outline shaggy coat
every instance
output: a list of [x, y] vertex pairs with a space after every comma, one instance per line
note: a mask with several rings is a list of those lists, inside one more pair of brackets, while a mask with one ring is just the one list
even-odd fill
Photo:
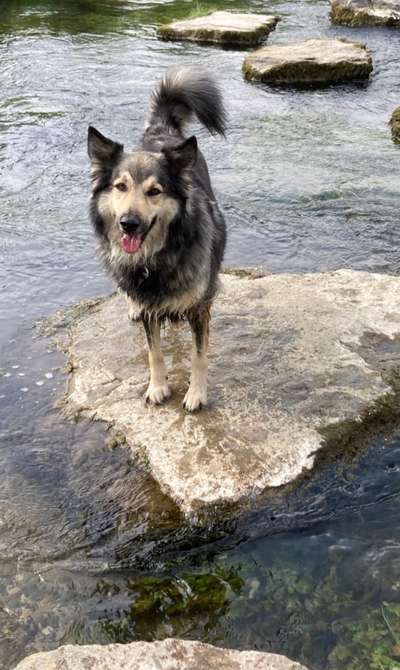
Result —
[[185, 140], [183, 132], [185, 124], [195, 115], [212, 133], [225, 134], [225, 116], [220, 93], [212, 79], [204, 73], [188, 69], [168, 71], [152, 96], [149, 118], [139, 148], [126, 153], [122, 145], [103, 136], [95, 128], [89, 127], [88, 148], [92, 171], [92, 189], [90, 216], [99, 242], [100, 254], [108, 272], [127, 296], [130, 318], [143, 321], [149, 346], [150, 384], [146, 396], [148, 401], [157, 404], [164, 401], [170, 394], [160, 347], [159, 323], [163, 320], [188, 319], [193, 333], [193, 345], [191, 382], [183, 404], [189, 412], [198, 409], [207, 401], [207, 365], [206, 356], [210, 307], [218, 286], [218, 274], [225, 250], [226, 227], [213, 192], [205, 159], [199, 150], [194, 135]]

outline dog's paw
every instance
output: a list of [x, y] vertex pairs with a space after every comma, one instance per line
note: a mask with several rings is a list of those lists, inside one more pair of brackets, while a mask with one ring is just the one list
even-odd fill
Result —
[[157, 405], [159, 405], [166, 401], [170, 396], [171, 392], [166, 381], [164, 384], [160, 385], [150, 384], [146, 392], [145, 397], [146, 403]]
[[133, 322], [136, 322], [140, 320], [142, 315], [143, 310], [141, 305], [140, 305], [131, 298], [130, 297], [126, 295], [126, 299], [128, 310], [128, 319]]
[[194, 412], [199, 410], [206, 406], [207, 402], [207, 393], [206, 389], [193, 388], [191, 385], [188, 390], [183, 401], [183, 406], [187, 412]]
[[132, 322], [137, 322], [141, 320], [143, 310], [134, 306], [130, 306], [128, 309], [128, 319]]

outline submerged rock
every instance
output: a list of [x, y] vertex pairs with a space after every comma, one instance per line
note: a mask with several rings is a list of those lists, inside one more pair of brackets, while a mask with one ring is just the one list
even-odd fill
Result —
[[235, 13], [224, 11], [216, 11], [207, 15], [175, 22], [168, 25], [161, 26], [158, 30], [158, 36], [167, 40], [187, 40], [191, 41], [254, 45], [267, 36], [275, 27], [279, 20], [277, 16], [261, 14]]
[[[173, 396], [164, 406], [146, 407], [143, 397], [148, 381], [147, 352], [141, 325], [128, 322], [125, 298], [119, 294], [88, 304], [88, 311], [74, 309], [75, 319], [67, 310], [64, 332], [60, 313], [55, 320], [64, 348], [69, 354], [71, 371], [67, 406], [87, 417], [106, 421], [126, 436], [127, 445], [137, 454], [144, 454], [152, 475], [190, 519], [198, 512], [212, 513], [215, 522], [226, 504], [247, 503], [267, 489], [290, 483], [313, 466], [317, 452], [327, 443], [337, 445], [347, 435], [357, 434], [365, 421], [391, 407], [396, 396], [386, 378], [382, 378], [381, 361], [385, 362], [386, 376], [399, 369], [400, 344], [394, 338], [400, 334], [400, 278], [383, 275], [343, 270], [321, 274], [252, 276], [242, 272], [222, 275], [222, 289], [214, 305], [211, 327], [209, 408], [195, 415], [185, 413], [181, 405], [189, 380], [191, 336], [187, 324], [166, 327], [163, 345]], [[382, 353], [374, 357], [375, 347], [382, 347]]]
[[282, 656], [274, 654], [250, 651], [239, 651], [220, 648], [207, 644], [176, 639], [168, 639], [160, 642], [136, 642], [125, 644], [79, 646], [75, 645], [66, 645], [54, 651], [35, 654], [23, 660], [15, 670], [89, 670], [159, 670], [163, 668], [170, 670], [306, 670], [305, 667]]
[[390, 123], [393, 140], [397, 142], [400, 142], [400, 107], [399, 107], [394, 110], [391, 117], [390, 122]]
[[400, 0], [331, 0], [331, 19], [333, 23], [352, 26], [356, 27], [370, 25], [393, 26], [400, 27]]
[[246, 78], [276, 85], [325, 85], [363, 79], [368, 78], [373, 68], [372, 59], [363, 44], [348, 41], [344, 39], [309, 39], [301, 42], [268, 46], [259, 49], [246, 57], [243, 64], [243, 72]]

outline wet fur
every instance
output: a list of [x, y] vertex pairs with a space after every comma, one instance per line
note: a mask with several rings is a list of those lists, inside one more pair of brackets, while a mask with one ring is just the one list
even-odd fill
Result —
[[[93, 188], [89, 213], [99, 242], [100, 254], [108, 272], [128, 297], [130, 317], [143, 321], [148, 341], [151, 378], [147, 399], [153, 402], [162, 402], [169, 394], [167, 385], [159, 381], [166, 374], [157, 333], [160, 321], [187, 318], [193, 332], [192, 380], [185, 402], [186, 409], [195, 410], [205, 404], [204, 382], [208, 333], [209, 311], [218, 286], [218, 274], [225, 249], [226, 231], [224, 220], [215, 200], [205, 160], [193, 137], [186, 140], [183, 133], [185, 124], [195, 115], [212, 132], [224, 134], [225, 117], [220, 94], [214, 83], [207, 75], [190, 69], [169, 71], [153, 94], [149, 117], [140, 146], [134, 152], [124, 152], [122, 145], [104, 137], [94, 129], [89, 129], [89, 155], [91, 159]], [[118, 218], [128, 210], [142, 222], [144, 240], [138, 252], [129, 255], [121, 248]], [[155, 198], [146, 197], [146, 188], [153, 183], [159, 185], [163, 192]], [[117, 192], [115, 184], [122, 180], [128, 191], [123, 194]], [[153, 376], [156, 381], [157, 392], [151, 390]]]

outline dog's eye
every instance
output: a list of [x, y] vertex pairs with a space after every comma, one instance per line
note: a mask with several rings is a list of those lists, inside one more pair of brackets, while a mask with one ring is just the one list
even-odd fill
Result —
[[128, 189], [127, 185], [123, 182], [120, 182], [115, 184], [115, 188], [121, 192], [126, 192]]
[[157, 187], [153, 187], [147, 191], [146, 194], [147, 196], [152, 197], [159, 195], [162, 191]]

